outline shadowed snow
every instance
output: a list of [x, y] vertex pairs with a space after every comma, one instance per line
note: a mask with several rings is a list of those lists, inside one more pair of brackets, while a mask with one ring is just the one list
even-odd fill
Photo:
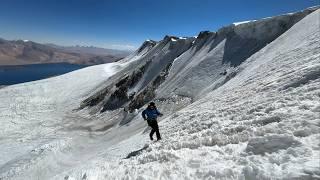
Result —
[[[221, 29], [217, 34], [231, 32], [228, 37], [209, 32], [201, 32], [197, 38], [174, 38], [167, 36], [161, 42], [147, 41], [132, 55], [118, 62], [86, 68], [53, 78], [2, 88], [0, 92], [0, 179], [320, 179], [320, 143], [320, 81], [318, 72], [320, 68], [320, 34], [319, 23], [320, 9], [304, 17], [300, 14], [276, 17], [273, 22], [269, 19]], [[112, 90], [120, 86], [119, 82], [149, 61], [153, 63], [141, 75], [138, 83], [133, 83], [131, 88], [138, 93], [155, 80], [167, 65], [173, 63], [164, 81], [154, 92], [158, 108], [164, 115], [159, 124], [163, 140], [151, 144], [148, 135], [148, 128], [140, 116], [142, 108], [127, 113], [122, 108], [100, 112], [105, 96], [99, 97], [101, 101], [96, 105], [79, 109], [80, 104], [86, 99], [97, 95], [105, 95], [107, 90]], [[272, 41], [253, 52], [246, 51], [257, 41], [250, 40], [265, 31], [264, 27], [276, 26]], [[277, 31], [276, 24], [292, 18], [298, 22], [290, 28]], [[242, 58], [240, 63], [233, 67], [231, 63], [237, 54]], [[245, 45], [238, 42], [245, 37]], [[242, 50], [249, 54], [238, 54]], [[230, 59], [223, 61], [226, 54]], [[250, 33], [254, 29], [260, 31], [255, 33]]]

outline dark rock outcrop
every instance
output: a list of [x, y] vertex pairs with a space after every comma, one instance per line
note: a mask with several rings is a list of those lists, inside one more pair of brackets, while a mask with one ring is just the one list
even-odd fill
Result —
[[110, 96], [106, 101], [103, 106], [102, 112], [106, 111], [107, 110], [113, 110], [117, 109], [121, 107], [125, 104], [131, 99], [133, 98], [132, 94], [128, 95], [128, 90], [134, 86], [141, 78], [145, 71], [148, 67], [150, 65], [150, 61], [147, 61], [144, 65], [140, 67], [129, 76], [123, 77], [120, 81], [115, 84], [116, 89], [112, 92]]
[[172, 64], [173, 63], [171, 63], [167, 65], [167, 66], [145, 89], [140, 93], [136, 95], [134, 99], [132, 99], [130, 103], [128, 108], [131, 113], [134, 109], [138, 109], [140, 108], [148, 102], [155, 98], [155, 91], [160, 85], [160, 84], [164, 82], [167, 75]]
[[156, 42], [151, 40], [145, 41], [139, 49], [131, 56], [133, 60], [129, 58], [124, 62], [132, 64], [122, 71], [118, 73], [113, 78], [107, 87], [90, 97], [83, 102], [81, 107], [86, 107], [99, 106], [102, 111], [113, 110], [120, 108], [124, 108], [132, 112], [133, 111], [140, 108], [150, 101], [155, 99], [168, 98], [172, 95], [187, 97], [192, 99], [196, 98], [203, 92], [211, 91], [221, 86], [229, 81], [242, 70], [235, 66], [238, 66], [255, 53], [259, 51], [278, 37], [307, 15], [317, 9], [313, 8], [296, 13], [283, 15], [250, 22], [234, 24], [221, 28], [217, 32], [201, 31], [197, 37], [185, 38], [180, 38], [173, 36], [165, 36], [162, 41]]

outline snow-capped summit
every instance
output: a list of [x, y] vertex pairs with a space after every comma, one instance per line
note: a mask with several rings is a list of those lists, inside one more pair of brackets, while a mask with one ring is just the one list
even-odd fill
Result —
[[[148, 40], [143, 43], [140, 48], [129, 56], [117, 62], [90, 67], [49, 79], [11, 86], [0, 89], [0, 123], [2, 128], [0, 132], [0, 179], [179, 179], [318, 179], [320, 173], [319, 166], [320, 110], [320, 48], [319, 9], [313, 8], [300, 12], [224, 27], [215, 32], [203, 31], [196, 37], [180, 38], [172, 36], [166, 36], [158, 42]], [[147, 133], [147, 125], [139, 115], [149, 101], [154, 101], [159, 109], [165, 116], [161, 118], [159, 125], [164, 140], [156, 143], [150, 143]]]

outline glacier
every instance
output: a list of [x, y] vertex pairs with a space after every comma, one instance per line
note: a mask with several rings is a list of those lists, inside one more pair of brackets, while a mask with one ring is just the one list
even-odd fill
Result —
[[[171, 36], [167, 36], [159, 42], [148, 40], [133, 54], [117, 62], [89, 67], [60, 76], [38, 81], [4, 87], [0, 89], [0, 179], [202, 179], [320, 179], [320, 21], [320, 11], [317, 6], [302, 11], [224, 27], [215, 32], [203, 31], [198, 36], [182, 38]], [[149, 129], [139, 114], [150, 100], [157, 102], [158, 109], [166, 115], [160, 119], [159, 125], [163, 140], [151, 143], [147, 134]]]

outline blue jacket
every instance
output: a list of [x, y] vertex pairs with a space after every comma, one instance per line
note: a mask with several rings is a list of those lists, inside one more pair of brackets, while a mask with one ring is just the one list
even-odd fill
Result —
[[156, 120], [157, 118], [157, 116], [162, 115], [156, 108], [152, 109], [150, 108], [145, 109], [142, 113], [142, 117], [145, 119], [149, 119]]

